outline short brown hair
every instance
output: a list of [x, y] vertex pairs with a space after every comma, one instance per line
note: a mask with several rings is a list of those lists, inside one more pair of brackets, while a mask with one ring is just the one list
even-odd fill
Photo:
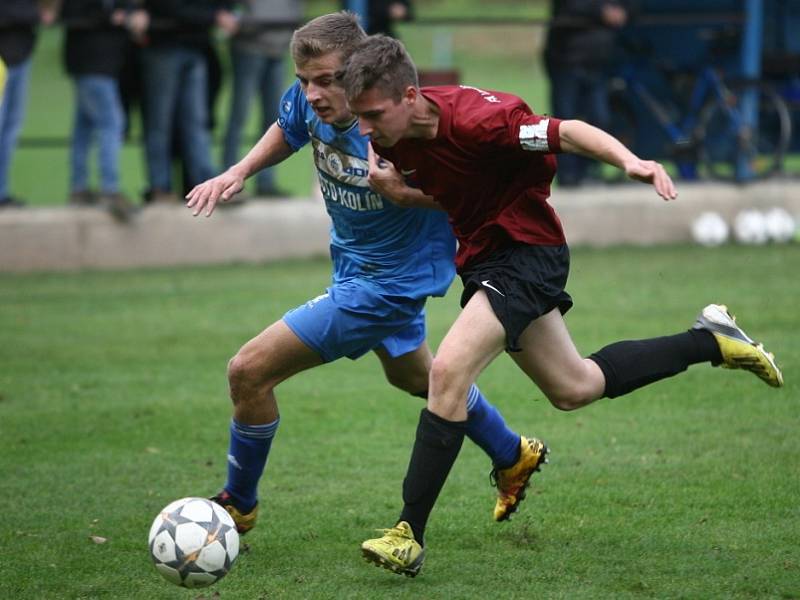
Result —
[[419, 87], [416, 67], [402, 43], [396, 39], [380, 34], [376, 34], [368, 37], [351, 53], [342, 70], [337, 74], [340, 84], [344, 87], [348, 100], [354, 99], [365, 91], [377, 87], [395, 102], [399, 102], [408, 86]]
[[339, 12], [323, 15], [312, 20], [294, 32], [290, 45], [291, 53], [295, 64], [302, 65], [309, 60], [337, 51], [342, 54], [342, 59], [346, 60], [350, 54], [367, 36], [359, 24], [357, 15], [347, 11]]

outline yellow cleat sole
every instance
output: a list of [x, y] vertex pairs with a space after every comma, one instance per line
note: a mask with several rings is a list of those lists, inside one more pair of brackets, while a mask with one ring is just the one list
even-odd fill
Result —
[[422, 567], [424, 560], [424, 552], [418, 557], [416, 561], [407, 567], [404, 567], [387, 560], [379, 554], [375, 553], [368, 549], [361, 547], [362, 557], [368, 562], [399, 575], [404, 575], [411, 578], [416, 577]]

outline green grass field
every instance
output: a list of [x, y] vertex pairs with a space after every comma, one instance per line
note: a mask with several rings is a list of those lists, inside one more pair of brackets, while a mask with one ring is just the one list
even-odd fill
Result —
[[[283, 419], [261, 488], [263, 521], [245, 540], [249, 548], [227, 578], [210, 590], [184, 591], [165, 582], [151, 566], [146, 541], [150, 522], [161, 507], [179, 496], [212, 494], [223, 482], [229, 413], [225, 376], [226, 361], [242, 343], [289, 308], [315, 295], [327, 284], [329, 267], [325, 261], [106, 273], [0, 275], [0, 470], [6, 506], [0, 529], [0, 598], [234, 598], [238, 599], [353, 598], [800, 598], [800, 507], [800, 416], [797, 406], [800, 357], [797, 267], [800, 247], [725, 247], [711, 251], [688, 247], [574, 251], [570, 289], [578, 303], [567, 319], [579, 349], [586, 354], [613, 340], [674, 333], [690, 325], [701, 306], [710, 301], [728, 301], [747, 330], [776, 352], [786, 375], [786, 388], [776, 392], [748, 374], [696, 366], [684, 375], [615, 400], [604, 400], [574, 413], [557, 412], [504, 356], [483, 375], [480, 385], [518, 431], [544, 438], [552, 448], [551, 464], [535, 477], [532, 490], [514, 521], [494, 524], [488, 459], [467, 443], [433, 514], [427, 534], [428, 559], [421, 576], [411, 581], [363, 563], [357, 546], [377, 528], [391, 525], [399, 510], [400, 488], [421, 403], [387, 386], [374, 357], [339, 362], [299, 376], [278, 387]], [[457, 311], [458, 283], [446, 299], [429, 303], [430, 340], [435, 348]], [[108, 538], [104, 545], [91, 542], [91, 535]]]

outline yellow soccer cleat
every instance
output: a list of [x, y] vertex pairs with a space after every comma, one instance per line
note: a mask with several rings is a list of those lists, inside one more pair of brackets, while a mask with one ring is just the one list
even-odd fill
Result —
[[530, 478], [535, 471], [539, 471], [542, 464], [546, 463], [549, 450], [545, 444], [536, 438], [529, 439], [521, 436], [519, 460], [513, 465], [503, 470], [493, 470], [490, 477], [497, 488], [497, 497], [493, 516], [495, 521], [505, 521], [517, 510], [519, 504], [525, 497]]
[[361, 544], [362, 554], [366, 560], [398, 574], [403, 574], [409, 577], [415, 577], [421, 569], [424, 561], [425, 551], [415, 539], [410, 526], [406, 521], [400, 521], [396, 526], [390, 529], [378, 530], [383, 532], [383, 537], [367, 540]]
[[234, 506], [232, 496], [224, 489], [216, 495], [210, 498], [211, 501], [216, 503], [223, 507], [231, 516], [237, 528], [238, 533], [242, 535], [245, 534], [255, 527], [258, 515], [258, 507], [257, 503], [249, 513], [243, 513]]
[[765, 351], [763, 345], [752, 340], [745, 333], [736, 323], [733, 315], [729, 313], [725, 305], [710, 304], [703, 309], [693, 326], [694, 329], [704, 329], [713, 334], [719, 346], [723, 360], [722, 366], [731, 369], [741, 369], [752, 372], [769, 385], [773, 387], [783, 387], [783, 377], [780, 369], [777, 365], [773, 354]]

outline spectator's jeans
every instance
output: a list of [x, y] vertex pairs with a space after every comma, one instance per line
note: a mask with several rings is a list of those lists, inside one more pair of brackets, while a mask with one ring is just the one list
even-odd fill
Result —
[[27, 104], [28, 87], [31, 64], [31, 58], [7, 69], [7, 77], [5, 89], [0, 101], [0, 199], [8, 197], [8, 172], [21, 128], [24, 120]]
[[124, 120], [117, 80], [113, 77], [101, 75], [83, 75], [75, 78], [76, 94], [76, 107], [71, 146], [71, 164], [70, 183], [71, 191], [75, 192], [88, 190], [88, 159], [93, 136], [97, 135], [98, 149], [98, 160], [100, 175], [100, 188], [102, 193], [115, 193], [119, 191], [119, 155], [122, 143], [124, 127]]
[[[572, 119], [579, 118], [606, 131], [610, 121], [608, 100], [607, 77], [601, 69], [594, 69], [561, 67], [550, 71], [551, 83], [551, 109], [553, 116], [562, 119]], [[574, 185], [580, 183], [593, 161], [577, 155], [565, 153], [558, 156], [558, 181], [563, 185]]]
[[215, 175], [211, 161], [208, 107], [208, 74], [205, 56], [201, 50], [181, 47], [157, 47], [145, 49], [142, 54], [144, 91], [145, 147], [150, 189], [159, 192], [169, 192], [171, 188], [171, 163], [172, 135], [176, 124], [181, 140], [181, 149], [187, 172], [189, 188]]
[[[284, 60], [279, 58], [272, 58], [256, 53], [244, 51], [231, 47], [231, 56], [233, 71], [233, 86], [229, 119], [224, 142], [223, 161], [223, 168], [227, 168], [239, 161], [242, 130], [246, 125], [253, 98], [257, 93], [261, 103], [262, 133], [277, 120], [280, 99], [283, 91]], [[274, 191], [274, 169], [268, 168], [260, 171], [256, 177], [257, 191], [266, 193]]]

